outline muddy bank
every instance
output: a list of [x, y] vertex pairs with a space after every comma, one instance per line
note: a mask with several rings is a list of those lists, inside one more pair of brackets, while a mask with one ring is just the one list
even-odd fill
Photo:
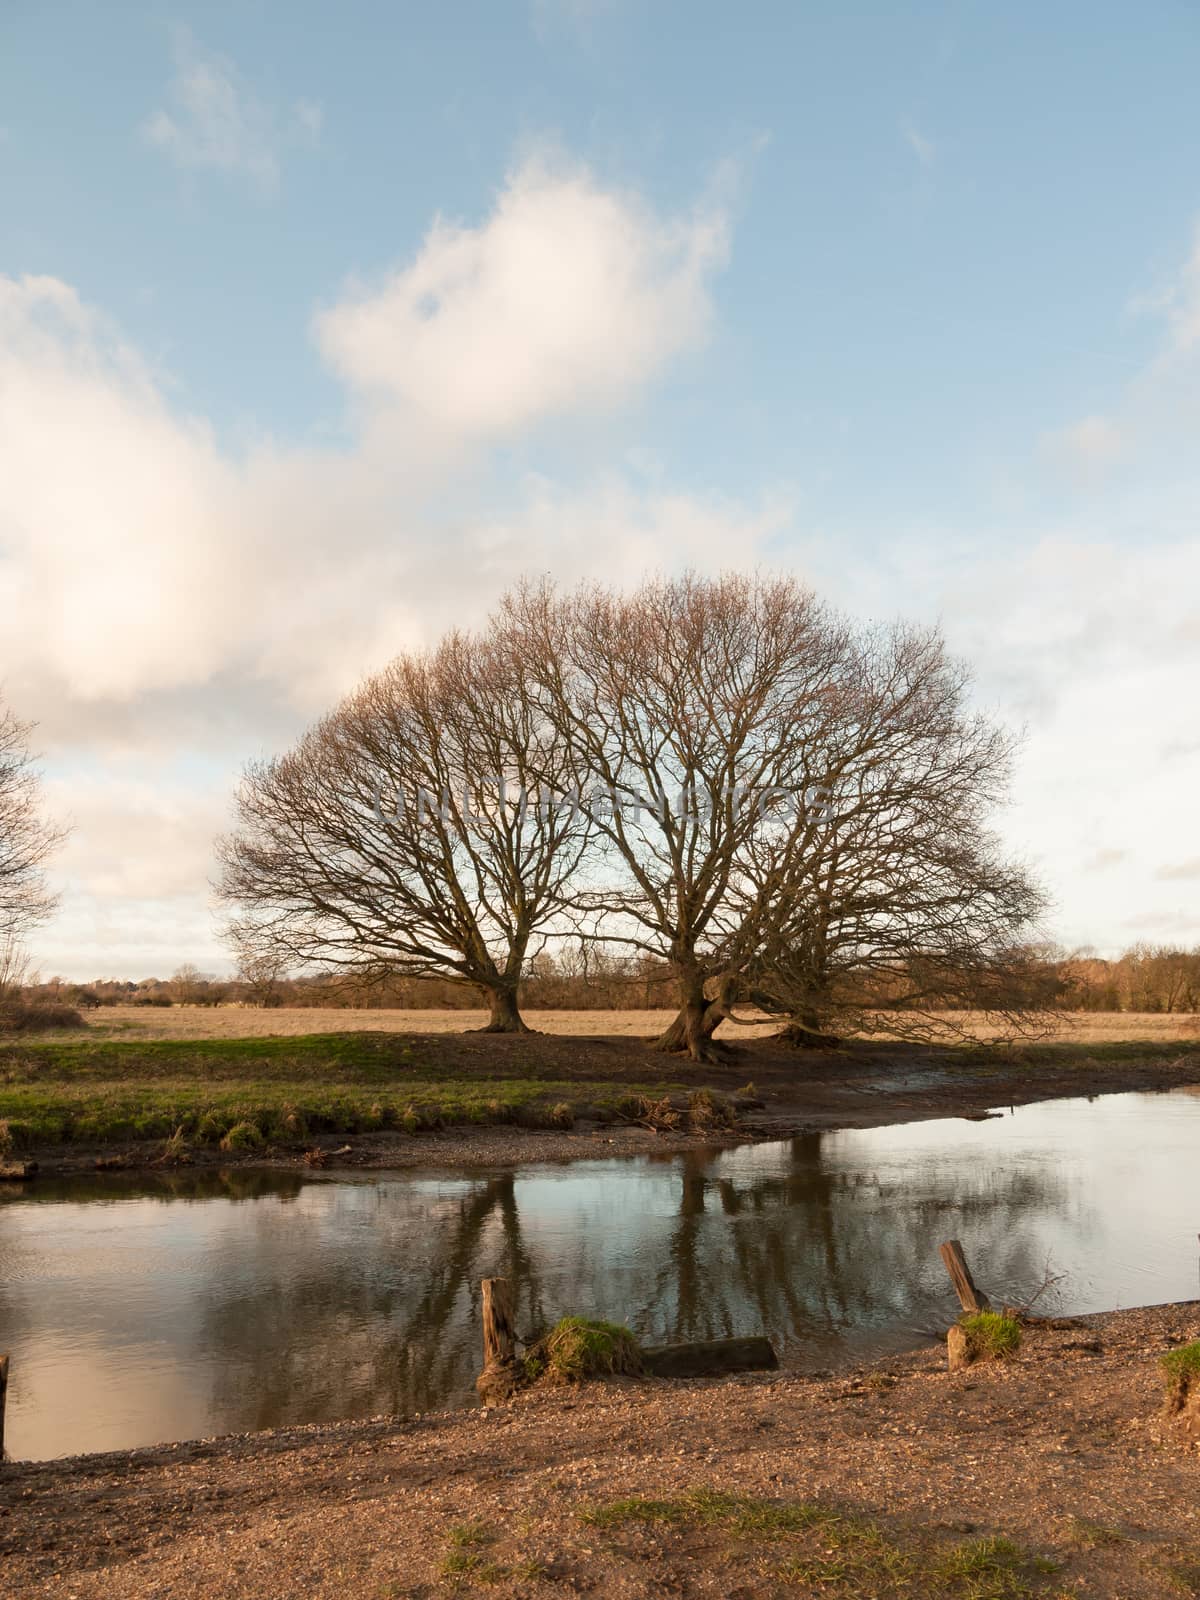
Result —
[[1200, 1335], [1200, 1303], [1080, 1318], [1074, 1326], [1029, 1331], [1016, 1358], [950, 1375], [940, 1352], [921, 1352], [878, 1367], [824, 1377], [772, 1374], [703, 1383], [630, 1382], [531, 1395], [504, 1409], [298, 1429], [53, 1463], [7, 1466], [0, 1477], [0, 1549], [7, 1592], [29, 1596], [138, 1597], [432, 1596], [453, 1591], [524, 1595], [764, 1597], [779, 1594], [1176, 1596], [1195, 1592], [1200, 1578], [1200, 1457], [1163, 1423], [1160, 1354]]
[[[1200, 1086], [1200, 1050], [1182, 1044], [1167, 1053], [1140, 1058], [1137, 1046], [1108, 1045], [1108, 1058], [1077, 1045], [1045, 1046], [1023, 1052], [968, 1052], [864, 1043], [834, 1051], [793, 1051], [767, 1038], [729, 1049], [727, 1061], [709, 1068], [667, 1057], [671, 1074], [685, 1081], [681, 1104], [690, 1088], [709, 1088], [735, 1106], [737, 1130], [714, 1127], [655, 1129], [625, 1118], [578, 1116], [572, 1129], [532, 1128], [503, 1123], [406, 1133], [396, 1130], [315, 1136], [264, 1150], [229, 1151], [198, 1144], [164, 1158], [162, 1141], [82, 1143], [21, 1149], [18, 1160], [35, 1163], [42, 1176], [100, 1170], [139, 1171], [182, 1165], [202, 1169], [260, 1167], [328, 1172], [428, 1167], [465, 1169], [717, 1146], [847, 1128], [863, 1128], [948, 1117], [979, 1117], [989, 1110], [1053, 1099]], [[594, 1081], [602, 1075], [615, 1093], [646, 1078], [649, 1064], [661, 1073], [665, 1062], [636, 1040], [533, 1037], [528, 1039], [454, 1040], [454, 1070], [501, 1076], [516, 1068]], [[19, 1185], [2, 1184], [0, 1193], [17, 1191]]]

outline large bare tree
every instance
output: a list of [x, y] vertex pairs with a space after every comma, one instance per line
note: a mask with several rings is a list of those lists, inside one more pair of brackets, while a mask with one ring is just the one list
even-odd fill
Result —
[[607, 849], [604, 876], [589, 895], [602, 931], [668, 963], [678, 982], [680, 1010], [658, 1046], [708, 1059], [716, 1027], [753, 988], [761, 1004], [786, 1015], [796, 1038], [817, 1033], [836, 1016], [844, 1026], [865, 996], [891, 984], [911, 1021], [921, 1004], [962, 1003], [969, 992], [990, 1010], [1020, 1011], [1018, 976], [1028, 970], [1018, 951], [1042, 905], [1030, 874], [1007, 860], [986, 831], [985, 819], [1003, 794], [1012, 749], [1007, 735], [967, 709], [967, 678], [934, 631], [857, 628], [826, 610], [793, 579], [685, 578], [654, 581], [625, 596], [591, 585], [562, 597], [547, 585], [517, 591], [503, 606], [504, 624], [526, 663], [542, 713], [600, 789], [596, 828]]
[[738, 975], [762, 947], [785, 877], [767, 875], [748, 893], [744, 869], [751, 843], [762, 829], [780, 832], [792, 853], [803, 849], [821, 809], [805, 778], [817, 765], [808, 748], [831, 745], [842, 683], [850, 667], [850, 633], [792, 578], [684, 577], [651, 581], [625, 595], [592, 584], [561, 596], [549, 585], [520, 589], [503, 602], [500, 626], [527, 669], [539, 709], [590, 782], [589, 802], [598, 836], [607, 848], [590, 904], [601, 917], [599, 937], [617, 939], [668, 963], [678, 983], [679, 1013], [658, 1046], [707, 1060], [713, 1053], [712, 1034], [727, 1011]]
[[43, 811], [40, 783], [28, 745], [31, 726], [18, 720], [9, 709], [0, 706], [0, 946], [6, 953], [4, 966], [13, 972], [21, 967], [20, 951], [29, 930], [50, 915], [58, 900], [49, 890], [43, 873], [46, 861], [65, 836], [64, 831], [48, 820]]
[[236, 831], [219, 843], [222, 896], [236, 908], [231, 932], [240, 955], [271, 956], [286, 966], [453, 979], [483, 990], [490, 1006], [490, 1032], [524, 1031], [517, 989], [527, 963], [567, 914], [590, 830], [586, 814], [576, 807], [539, 804], [538, 777], [567, 794], [578, 787], [569, 754], [528, 698], [516, 663], [494, 640], [454, 633], [431, 653], [402, 655], [302, 738], [290, 754], [249, 767], [238, 790]]
[[797, 1043], [821, 1043], [828, 1031], [887, 1031], [912, 1037], [945, 1034], [965, 1012], [984, 1013], [993, 1029], [1011, 1033], [1037, 1026], [1046, 997], [1043, 967], [1028, 948], [1046, 901], [1029, 869], [1008, 857], [989, 828], [990, 815], [1004, 801], [1013, 748], [1012, 738], [968, 705], [969, 676], [963, 665], [948, 657], [938, 633], [904, 626], [866, 631], [855, 644], [853, 674], [841, 687], [833, 744], [819, 755], [814, 775], [826, 796], [819, 823], [799, 850], [767, 831], [754, 836], [737, 892], [754, 894], [770, 882], [778, 909], [745, 979], [759, 1005], [788, 1019], [787, 1033]]

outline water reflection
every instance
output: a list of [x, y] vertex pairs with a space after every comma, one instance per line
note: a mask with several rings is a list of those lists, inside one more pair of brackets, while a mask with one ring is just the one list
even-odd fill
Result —
[[531, 1333], [568, 1310], [621, 1318], [648, 1341], [722, 1336], [767, 1329], [791, 1363], [824, 1366], [845, 1353], [906, 1345], [951, 1314], [936, 1247], [947, 1236], [962, 1236], [989, 1290], [1017, 1298], [1041, 1282], [1048, 1258], [1069, 1274], [1061, 1293], [1079, 1309], [1192, 1295], [1200, 1100], [1173, 1095], [1056, 1103], [981, 1124], [958, 1121], [798, 1138], [785, 1144], [464, 1175], [410, 1174], [334, 1183], [278, 1173], [164, 1174], [149, 1181], [120, 1175], [35, 1186], [28, 1197], [0, 1203], [0, 1345], [14, 1354], [8, 1441], [13, 1455], [40, 1456], [301, 1421], [428, 1409], [469, 1399], [478, 1362], [480, 1277], [500, 1273], [516, 1284], [519, 1328]]

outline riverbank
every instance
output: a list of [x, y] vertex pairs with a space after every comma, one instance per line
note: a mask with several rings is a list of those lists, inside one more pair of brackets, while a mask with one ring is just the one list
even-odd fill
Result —
[[769, 1037], [729, 1042], [722, 1062], [708, 1067], [654, 1053], [645, 1041], [622, 1036], [393, 1034], [372, 1031], [307, 1036], [146, 1040], [80, 1039], [21, 1041], [0, 1048], [0, 1164], [36, 1163], [42, 1173], [247, 1165], [328, 1168], [470, 1167], [620, 1154], [956, 1116], [978, 1117], [991, 1108], [1046, 1099], [1200, 1085], [1200, 1044], [1183, 1039], [1120, 1041], [1058, 1039], [1013, 1049], [928, 1047], [864, 1040], [829, 1051], [796, 1051]]
[[8, 1592], [41, 1597], [230, 1597], [436, 1596], [446, 1594], [765, 1597], [783, 1594], [1014, 1600], [1021, 1596], [1172, 1597], [1200, 1592], [1200, 1457], [1163, 1423], [1160, 1354], [1200, 1336], [1200, 1303], [1096, 1316], [1028, 1331], [1017, 1357], [951, 1374], [933, 1351], [826, 1378], [773, 1373], [705, 1383], [628, 1382], [533, 1394], [499, 1410], [304, 1428], [59, 1462], [7, 1466], [0, 1477], [0, 1553]]

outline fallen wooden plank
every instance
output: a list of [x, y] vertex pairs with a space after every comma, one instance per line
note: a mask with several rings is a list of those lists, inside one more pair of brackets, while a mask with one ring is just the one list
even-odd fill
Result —
[[643, 1347], [641, 1352], [644, 1371], [649, 1376], [679, 1378], [710, 1376], [733, 1372], [777, 1369], [779, 1364], [771, 1341], [762, 1335], [702, 1342]]

